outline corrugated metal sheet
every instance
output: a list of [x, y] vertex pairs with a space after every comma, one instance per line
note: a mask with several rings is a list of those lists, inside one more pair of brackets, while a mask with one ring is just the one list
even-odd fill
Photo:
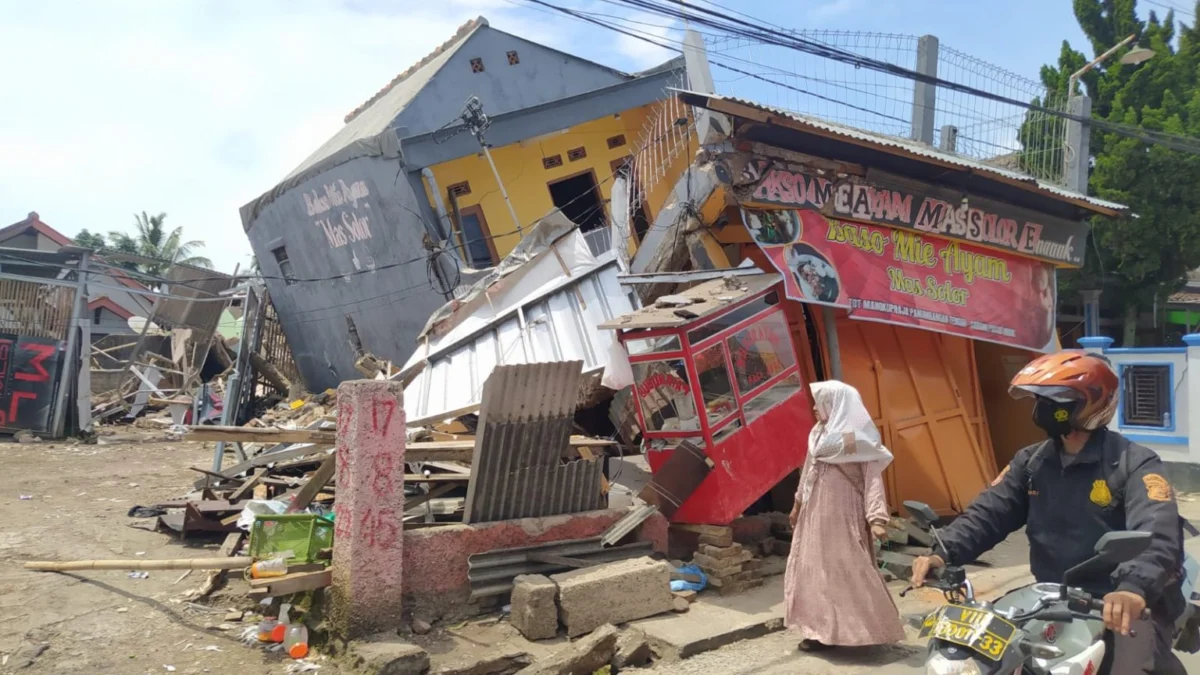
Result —
[[582, 365], [580, 360], [495, 367], [484, 387], [472, 464], [472, 477], [468, 487], [463, 522], [484, 522], [580, 512], [600, 508], [602, 503], [601, 480], [603, 466], [600, 461], [582, 459], [561, 463], [561, 453], [568, 445], [573, 422]]
[[410, 424], [443, 419], [459, 411], [469, 410], [480, 405], [483, 384], [497, 365], [569, 360], [581, 360], [585, 372], [600, 371], [607, 364], [608, 353], [615, 336], [611, 331], [597, 329], [598, 325], [634, 310], [635, 305], [618, 281], [619, 270], [614, 255], [610, 252], [603, 255], [596, 267], [539, 296], [527, 298], [516, 310], [503, 315], [466, 339], [447, 344], [431, 343], [427, 366], [405, 389], [405, 405]]
[[527, 574], [554, 574], [570, 570], [568, 566], [528, 560], [529, 553], [540, 553], [578, 559], [596, 563], [612, 562], [649, 555], [652, 551], [650, 542], [639, 542], [619, 547], [603, 548], [600, 537], [551, 543], [519, 548], [498, 550], [471, 556], [468, 561], [468, 575], [472, 599], [508, 593], [512, 590], [514, 577]]
[[686, 103], [707, 108], [707, 101], [725, 101], [783, 117], [800, 124], [826, 133], [862, 141], [868, 141], [881, 146], [899, 149], [909, 153], [983, 173], [1023, 182], [1061, 198], [1082, 201], [1099, 208], [1114, 211], [1126, 211], [1128, 206], [1081, 194], [1047, 182], [1037, 180], [1026, 174], [938, 150], [932, 147], [911, 140], [878, 134], [797, 114], [786, 110], [739, 98], [679, 90], [679, 93]]
[[624, 517], [615, 523], [601, 535], [602, 546], [609, 547], [613, 546], [639, 526], [659, 509], [654, 505], [644, 504], [636, 507]]

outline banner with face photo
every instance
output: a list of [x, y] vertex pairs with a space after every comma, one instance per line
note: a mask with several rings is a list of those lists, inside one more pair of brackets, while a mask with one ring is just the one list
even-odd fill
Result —
[[1055, 272], [1051, 264], [915, 232], [829, 218], [814, 210], [743, 210], [743, 220], [761, 250], [783, 276], [789, 299], [846, 308], [851, 318], [905, 325], [1044, 352], [1055, 351]]

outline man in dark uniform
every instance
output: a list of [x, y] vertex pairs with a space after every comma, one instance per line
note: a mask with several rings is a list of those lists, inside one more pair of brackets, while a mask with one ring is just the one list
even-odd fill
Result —
[[[1085, 591], [1104, 598], [1104, 621], [1111, 633], [1102, 672], [1117, 675], [1187, 673], [1171, 649], [1175, 621], [1185, 609], [1182, 595], [1183, 533], [1173, 491], [1164, 477], [1162, 460], [1152, 451], [1107, 428], [1117, 408], [1118, 377], [1105, 357], [1078, 351], [1065, 351], [1034, 360], [1012, 379], [1010, 394], [1035, 398], [1033, 419], [1050, 439], [1021, 450], [993, 483], [951, 525], [940, 532], [945, 548], [914, 561], [912, 583], [920, 587], [931, 568], [969, 563], [1004, 540], [1010, 534], [1025, 525], [1030, 544], [1030, 569], [1038, 582], [1060, 583], [1066, 570], [1092, 557], [1097, 540], [1107, 532], [1130, 530], [1150, 532], [1154, 537], [1148, 549], [1135, 560], [1097, 572], [1077, 582]], [[1150, 622], [1139, 619], [1145, 608], [1152, 610]]]

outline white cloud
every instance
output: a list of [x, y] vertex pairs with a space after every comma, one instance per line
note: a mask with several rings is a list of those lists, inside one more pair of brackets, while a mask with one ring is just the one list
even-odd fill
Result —
[[177, 0], [173, 2], [22, 3], [20, 10], [8, 9], [0, 43], [0, 62], [7, 64], [3, 85], [6, 95], [0, 109], [0, 226], [23, 218], [31, 209], [69, 236], [84, 228], [101, 232], [129, 229], [135, 211], [167, 211], [170, 225], [183, 226], [187, 238], [205, 240], [209, 256], [225, 271], [248, 261], [249, 248], [238, 217], [238, 208], [277, 182], [341, 126], [343, 116], [403, 70], [450, 37], [460, 24], [484, 11], [510, 31], [525, 22], [505, 20], [506, 6], [492, 0], [394, 1], [332, 3], [313, 0], [257, 0], [251, 3]]
[[[248, 263], [250, 250], [237, 212], [240, 207], [274, 185], [340, 127], [344, 115], [452, 35], [462, 23], [482, 13], [497, 28], [628, 71], [654, 65], [672, 56], [665, 50], [570, 19], [548, 15], [513, 0], [257, 0], [248, 3], [231, 0], [111, 0], [86, 3], [46, 0], [8, 7], [0, 31], [3, 103], [0, 107], [0, 226], [20, 220], [31, 210], [65, 234], [131, 229], [135, 211], [168, 212], [168, 225], [184, 227], [185, 238], [205, 241], [205, 253], [224, 271]], [[665, 19], [650, 16], [631, 19], [662, 24]], [[638, 26], [661, 37], [667, 29]]]

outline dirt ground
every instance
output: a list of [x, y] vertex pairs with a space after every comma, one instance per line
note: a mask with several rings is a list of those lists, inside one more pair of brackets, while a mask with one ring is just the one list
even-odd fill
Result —
[[[216, 556], [222, 537], [184, 542], [152, 529], [154, 520], [128, 518], [129, 508], [181, 497], [198, 475], [187, 468], [210, 466], [212, 447], [196, 443], [147, 442], [133, 430], [94, 445], [53, 443], [0, 445], [6, 466], [0, 478], [0, 673], [105, 673], [138, 675], [152, 673], [266, 675], [287, 673], [292, 660], [238, 640], [247, 624], [225, 621], [229, 610], [253, 610], [244, 581], [235, 580], [203, 604], [184, 602], [182, 594], [202, 583], [204, 572], [151, 571], [148, 578], [135, 579], [120, 571], [67, 574], [29, 572], [20, 567], [27, 560], [158, 559]], [[921, 673], [920, 646], [913, 643], [828, 657], [801, 657], [788, 633], [776, 633], [674, 664], [661, 664], [650, 673], [897, 673]], [[437, 661], [455, 662], [473, 644], [503, 645], [506, 633], [491, 636], [487, 631], [512, 631], [507, 623], [487, 619], [456, 630], [460, 637], [450, 641], [442, 628], [419, 640]], [[991, 554], [994, 573], [1002, 574], [1027, 558], [1023, 538], [1016, 538]], [[316, 658], [321, 675], [337, 675], [349, 672], [331, 660]], [[1186, 516], [1200, 520], [1200, 502], [1185, 496], [1182, 506]], [[1188, 549], [1200, 555], [1200, 540], [1190, 540]], [[538, 650], [552, 651], [555, 645], [539, 643]], [[1187, 661], [1200, 672], [1200, 659]]]
[[[87, 572], [75, 575], [33, 572], [20, 568], [26, 560], [115, 559], [163, 559], [214, 556], [222, 539], [184, 542], [153, 530], [153, 519], [140, 520], [126, 517], [130, 507], [181, 497], [198, 475], [186, 467], [210, 467], [212, 449], [199, 443], [119, 442], [95, 444], [0, 444], [6, 467], [0, 476], [0, 646], [0, 673], [229, 673], [263, 675], [284, 673], [291, 659], [238, 643], [243, 625], [223, 621], [228, 610], [254, 607], [244, 596], [244, 582], [236, 581], [204, 605], [187, 604], [179, 597], [202, 582], [204, 573], [197, 570], [181, 580], [179, 571], [150, 572], [147, 579], [131, 579], [126, 572]], [[335, 664], [319, 661], [321, 674], [339, 673]]]

